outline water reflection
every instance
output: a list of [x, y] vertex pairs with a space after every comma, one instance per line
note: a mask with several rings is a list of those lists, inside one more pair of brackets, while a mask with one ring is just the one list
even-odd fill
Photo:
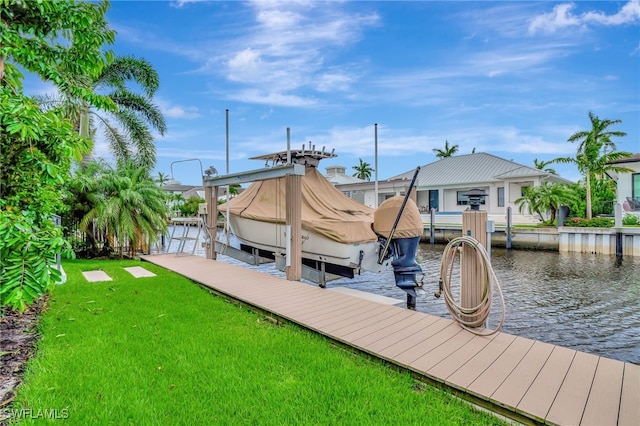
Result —
[[[492, 265], [503, 291], [506, 305], [506, 319], [503, 329], [506, 333], [559, 345], [577, 350], [633, 363], [640, 364], [640, 258], [624, 257], [620, 263], [612, 256], [544, 251], [512, 250], [492, 248]], [[418, 258], [425, 273], [425, 294], [418, 297], [417, 310], [438, 316], [450, 318], [443, 300], [434, 298], [433, 293], [437, 291], [441, 257], [444, 246], [424, 244], [420, 247]], [[392, 269], [378, 273], [365, 273], [352, 279], [342, 279], [331, 282], [328, 286], [342, 286], [404, 300], [406, 294], [395, 286]], [[219, 256], [219, 260], [261, 270], [272, 274], [285, 276], [270, 264], [254, 267], [225, 256]], [[497, 302], [489, 319], [489, 327], [498, 323], [500, 314]], [[198, 248], [196, 254], [204, 255], [202, 249]]]

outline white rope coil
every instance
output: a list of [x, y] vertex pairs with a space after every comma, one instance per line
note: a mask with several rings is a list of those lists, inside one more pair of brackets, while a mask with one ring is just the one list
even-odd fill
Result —
[[[503, 294], [485, 248], [474, 238], [470, 236], [462, 236], [451, 240], [444, 250], [442, 257], [440, 274], [446, 306], [455, 321], [467, 330], [475, 334], [487, 336], [496, 333], [502, 328], [505, 318], [505, 304]], [[456, 301], [451, 289], [451, 278], [455, 261], [463, 246], [473, 249], [480, 269], [481, 283], [476, 283], [482, 286], [482, 298], [476, 307], [463, 307]], [[493, 330], [482, 328], [488, 318], [491, 308], [494, 291], [496, 289], [501, 303], [501, 318], [497, 328]]]

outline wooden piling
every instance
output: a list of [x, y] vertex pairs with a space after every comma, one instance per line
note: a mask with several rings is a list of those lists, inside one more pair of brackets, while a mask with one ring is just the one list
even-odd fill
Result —
[[[461, 285], [461, 306], [464, 308], [473, 308], [479, 305], [482, 298], [483, 266], [479, 260], [475, 251], [472, 247], [463, 246], [460, 261]], [[474, 238], [484, 247], [486, 247], [486, 228], [487, 212], [480, 210], [465, 210], [462, 215], [462, 225], [463, 235], [468, 235]], [[464, 320], [472, 321], [476, 320], [478, 316], [463, 316]]]
[[285, 177], [286, 181], [286, 221], [287, 229], [291, 235], [286, 235], [290, 241], [289, 264], [285, 269], [287, 280], [294, 281], [300, 281], [302, 276], [301, 237], [301, 209], [302, 201], [301, 184], [302, 176], [290, 174]]
[[217, 205], [218, 193], [218, 186], [213, 187], [205, 186], [205, 199], [207, 207], [206, 225], [210, 238], [209, 244], [206, 248], [206, 258], [216, 260], [215, 242], [216, 238], [218, 209]]

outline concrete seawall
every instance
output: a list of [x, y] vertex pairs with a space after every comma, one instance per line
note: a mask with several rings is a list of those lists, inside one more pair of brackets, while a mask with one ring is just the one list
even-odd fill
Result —
[[[612, 228], [588, 228], [568, 227], [550, 228], [511, 228], [511, 247], [515, 249], [536, 249], [551, 250], [563, 252], [577, 252], [612, 255], [616, 255], [616, 238], [617, 230]], [[626, 256], [640, 256], [640, 228], [621, 228], [622, 254]], [[437, 225], [434, 230], [434, 242], [445, 244], [452, 239], [462, 235], [462, 225]], [[495, 231], [491, 235], [491, 247], [506, 247], [507, 238], [505, 226], [496, 226]], [[427, 225], [424, 230], [422, 242], [429, 243], [431, 239], [430, 234], [430, 229]]]

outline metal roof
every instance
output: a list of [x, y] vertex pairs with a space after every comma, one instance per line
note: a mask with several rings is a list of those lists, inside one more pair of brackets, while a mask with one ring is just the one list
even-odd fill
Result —
[[[455, 185], [459, 186], [468, 184], [473, 185], [480, 183], [501, 181], [508, 178], [527, 177], [546, 177], [559, 182], [570, 183], [570, 181], [548, 173], [542, 170], [527, 166], [486, 153], [475, 153], [471, 154], [447, 157], [422, 166], [416, 181], [416, 187], [427, 187]], [[415, 169], [388, 179], [388, 181], [397, 180], [411, 180], [415, 171]]]

